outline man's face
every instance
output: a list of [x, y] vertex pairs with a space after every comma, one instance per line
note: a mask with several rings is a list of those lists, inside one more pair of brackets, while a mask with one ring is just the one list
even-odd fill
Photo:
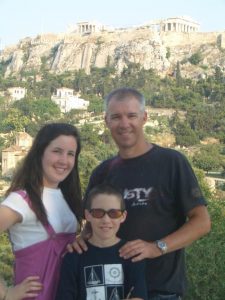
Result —
[[109, 101], [108, 107], [105, 118], [106, 123], [111, 132], [113, 138], [117, 145], [121, 151], [128, 149], [133, 149], [135, 150], [138, 146], [138, 144], [142, 144], [144, 139], [143, 126], [147, 120], [147, 116], [146, 112], [142, 112], [140, 109], [140, 103], [136, 98], [132, 97], [128, 97], [120, 101], [113, 98]]

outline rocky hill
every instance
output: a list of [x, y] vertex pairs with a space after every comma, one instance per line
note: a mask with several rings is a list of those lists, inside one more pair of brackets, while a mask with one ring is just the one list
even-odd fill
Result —
[[[71, 71], [83, 69], [88, 73], [91, 67], [115, 66], [119, 72], [130, 63], [139, 63], [146, 69], [154, 68], [161, 76], [174, 74], [178, 60], [180, 62], [181, 74], [185, 77], [199, 78], [201, 76], [212, 74], [218, 65], [223, 72], [225, 71], [225, 32], [212, 32], [208, 33], [194, 32], [189, 33], [175, 32], [163, 32], [153, 31], [148, 28], [134, 28], [132, 29], [124, 29], [81, 35], [77, 33], [63, 34], [55, 35], [51, 34], [39, 35], [35, 38], [26, 38], [22, 40], [15, 46], [6, 48], [0, 53], [0, 63], [4, 68], [6, 78], [10, 75], [19, 75], [23, 71], [39, 71], [43, 65], [52, 73], [62, 73], [66, 71]], [[189, 59], [196, 53], [200, 54], [202, 60], [196, 64], [190, 63]]]

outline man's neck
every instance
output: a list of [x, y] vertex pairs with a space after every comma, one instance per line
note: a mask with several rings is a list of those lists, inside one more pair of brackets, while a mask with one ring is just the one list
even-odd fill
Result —
[[119, 149], [119, 156], [124, 159], [134, 158], [142, 155], [146, 153], [147, 152], [152, 149], [153, 145], [152, 144], [147, 142], [148, 141], [144, 141], [142, 145], [139, 145], [135, 148], [127, 148]]

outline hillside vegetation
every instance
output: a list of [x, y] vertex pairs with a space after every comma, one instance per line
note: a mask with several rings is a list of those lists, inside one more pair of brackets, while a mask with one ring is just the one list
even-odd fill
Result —
[[[225, 247], [224, 237], [225, 231], [225, 206], [224, 185], [212, 193], [205, 181], [205, 172], [216, 171], [223, 175], [225, 170], [225, 77], [222, 69], [215, 67], [214, 73], [210, 76], [196, 80], [189, 79], [182, 77], [182, 65], [178, 63], [174, 75], [162, 78], [157, 75], [153, 69], [145, 70], [138, 64], [130, 64], [118, 75], [115, 69], [109, 66], [102, 68], [91, 68], [89, 75], [82, 70], [55, 75], [48, 72], [47, 67], [44, 63], [39, 74], [34, 71], [21, 73], [19, 79], [15, 77], [4, 77], [4, 66], [1, 64], [0, 75], [0, 90], [4, 91], [0, 100], [0, 151], [13, 143], [14, 133], [25, 129], [31, 136], [35, 136], [38, 129], [45, 123], [51, 121], [63, 121], [71, 123], [79, 127], [82, 139], [82, 150], [79, 166], [83, 191], [85, 190], [91, 170], [102, 160], [116, 153], [116, 148], [107, 129], [102, 125], [103, 99], [108, 92], [115, 88], [123, 86], [130, 86], [138, 89], [145, 95], [147, 107], [155, 108], [172, 109], [173, 113], [168, 116], [155, 113], [149, 110], [149, 124], [144, 128], [147, 140], [157, 142], [159, 137], [165, 135], [172, 137], [168, 143], [172, 147], [180, 147], [186, 154], [195, 169], [204, 193], [208, 201], [209, 210], [212, 218], [213, 228], [209, 235], [195, 243], [187, 249], [187, 259], [189, 286], [188, 300], [223, 300], [225, 293], [225, 272], [223, 266]], [[81, 97], [90, 101], [89, 114], [86, 118], [83, 112], [74, 110], [62, 115], [59, 109], [50, 99], [51, 94], [59, 87], [66, 87], [74, 89]], [[10, 247], [6, 235], [0, 235], [0, 271], [9, 283], [12, 282], [12, 255], [9, 251]], [[27, 98], [11, 103], [6, 89], [14, 86], [24, 86], [27, 90]], [[36, 79], [41, 77], [41, 81]]]

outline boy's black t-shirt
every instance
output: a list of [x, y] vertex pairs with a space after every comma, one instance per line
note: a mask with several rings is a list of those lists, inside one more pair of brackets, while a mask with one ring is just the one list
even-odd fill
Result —
[[125, 299], [125, 298], [133, 286], [131, 297], [138, 297], [147, 300], [147, 293], [145, 277], [145, 265], [144, 261], [135, 263], [132, 263], [131, 260], [126, 260], [120, 257], [119, 256], [119, 249], [125, 242], [121, 241], [114, 246], [103, 248], [99, 248], [87, 242], [88, 250], [80, 254], [75, 252], [66, 254], [63, 260], [57, 294], [56, 300], [78, 300], [99, 299], [103, 300], [118, 299]]

